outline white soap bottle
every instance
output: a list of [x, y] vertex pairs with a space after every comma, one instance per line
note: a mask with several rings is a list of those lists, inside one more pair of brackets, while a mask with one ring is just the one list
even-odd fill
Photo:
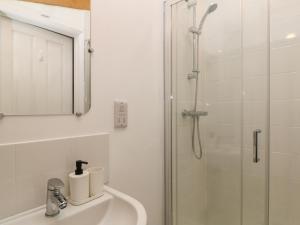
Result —
[[75, 172], [69, 174], [70, 193], [70, 197], [71, 201], [78, 203], [82, 202], [88, 199], [89, 197], [89, 172], [87, 171], [83, 171], [82, 166], [84, 164], [88, 164], [88, 162], [77, 160], [76, 163], [76, 168]]

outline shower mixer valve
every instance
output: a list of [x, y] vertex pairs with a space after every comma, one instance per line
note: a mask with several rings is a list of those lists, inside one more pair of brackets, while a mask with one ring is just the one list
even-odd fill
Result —
[[193, 111], [185, 110], [182, 112], [182, 116], [185, 117], [190, 117], [195, 118], [193, 117], [207, 116], [208, 114], [208, 112], [202, 111]]
[[[193, 26], [189, 28], [189, 32], [192, 33], [193, 37], [193, 66], [192, 73], [187, 75], [187, 79], [192, 80], [190, 79], [195, 79], [196, 83], [195, 88], [195, 98], [193, 110], [183, 110], [182, 114], [183, 118], [188, 117], [192, 118], [193, 122], [192, 127], [192, 133], [191, 137], [192, 145], [192, 150], [195, 157], [199, 160], [201, 160], [203, 156], [203, 151], [201, 139], [200, 128], [200, 124], [199, 126], [201, 116], [207, 116], [209, 112], [202, 111], [198, 111], [197, 109], [198, 95], [199, 73], [200, 75], [199, 66], [199, 38], [202, 33], [202, 29], [206, 20], [207, 16], [216, 10], [218, 6], [217, 3], [211, 3], [202, 18], [198, 27], [196, 26], [195, 25], [195, 20]], [[197, 141], [199, 148], [199, 152], [196, 148], [195, 137]]]
[[192, 71], [195, 73], [191, 74], [188, 74], [187, 77], [188, 80], [194, 79], [198, 79], [198, 77], [199, 71], [195, 72], [197, 71]]

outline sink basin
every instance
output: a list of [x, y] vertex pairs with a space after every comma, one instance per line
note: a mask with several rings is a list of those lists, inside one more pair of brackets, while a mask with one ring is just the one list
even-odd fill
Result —
[[45, 206], [34, 209], [0, 221], [0, 224], [11, 225], [146, 225], [147, 221], [146, 213], [144, 207], [136, 200], [112, 188], [105, 186], [105, 191], [103, 196], [90, 202], [80, 206], [73, 206], [69, 204], [67, 208], [61, 211], [60, 214], [52, 218], [45, 217]]

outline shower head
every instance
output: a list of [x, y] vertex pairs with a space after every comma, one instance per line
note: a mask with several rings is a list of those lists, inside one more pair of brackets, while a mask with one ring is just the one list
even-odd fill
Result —
[[206, 19], [209, 14], [213, 12], [217, 9], [218, 5], [217, 3], [212, 3], [207, 9], [201, 20], [198, 28], [194, 27], [190, 28], [190, 31], [195, 34], [200, 35], [202, 33], [202, 29]]
[[198, 28], [198, 33], [201, 34], [203, 26], [208, 15], [216, 10], [218, 6], [217, 3], [212, 3], [208, 8], [205, 13], [201, 20], [200, 24]]
[[218, 5], [217, 3], [212, 3], [208, 8], [207, 10], [208, 14], [213, 12], [217, 9]]

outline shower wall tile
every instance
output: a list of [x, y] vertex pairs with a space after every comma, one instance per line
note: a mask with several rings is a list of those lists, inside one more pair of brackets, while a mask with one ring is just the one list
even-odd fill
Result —
[[244, 80], [244, 101], [248, 103], [249, 101], [253, 102], [254, 101], [262, 101], [266, 102], [267, 98], [267, 94], [266, 89], [268, 80], [266, 75], [259, 75], [257, 76], [245, 77]]
[[240, 155], [237, 151], [231, 152], [225, 152], [221, 150], [217, 151], [213, 149], [207, 153], [207, 188], [208, 192], [207, 199], [207, 204], [208, 209], [207, 220], [208, 224], [238, 224], [239, 219], [240, 205], [240, 198], [237, 196], [240, 192], [240, 180], [236, 178], [241, 177], [240, 170]]
[[276, 48], [271, 48], [271, 75], [285, 73], [291, 73], [297, 71], [299, 71], [300, 67], [298, 60], [300, 56], [300, 45], [295, 45], [291, 46], [287, 45], [288, 46], [284, 46]]
[[272, 169], [272, 177], [275, 177], [293, 181], [297, 181], [300, 182], [300, 176], [298, 172], [300, 168], [299, 169], [300, 161], [300, 155], [298, 154], [293, 155], [288, 153], [272, 153], [271, 163]]
[[272, 85], [271, 98], [274, 101], [279, 100], [293, 100], [300, 99], [300, 90], [299, 86], [300, 82], [300, 74], [296, 72], [291, 72], [293, 73], [285, 73], [274, 75], [271, 77], [271, 81]]
[[278, 101], [272, 101], [271, 99], [271, 125], [278, 125], [292, 127], [299, 127], [300, 125], [300, 100], [296, 100]]
[[59, 178], [63, 180], [65, 184], [64, 195], [69, 196], [68, 174], [74, 170], [75, 161], [79, 159], [85, 160], [89, 162], [89, 166], [100, 166], [105, 168], [106, 178], [108, 182], [109, 134], [96, 134], [94, 135], [48, 140], [33, 141], [31, 142], [0, 145], [0, 179], [4, 182], [0, 189], [0, 198], [2, 202], [6, 202], [0, 206], [0, 219], [2, 219], [16, 214], [45, 204], [46, 188], [47, 180], [51, 178]]
[[241, 82], [241, 78], [227, 78], [229, 79], [225, 79], [217, 83], [217, 101], [241, 101], [241, 97], [240, 93], [242, 92]]
[[228, 124], [226, 125], [233, 124], [237, 124], [240, 122], [241, 118], [240, 110], [241, 108], [241, 103], [239, 102], [234, 101], [232, 102], [221, 102], [216, 105], [217, 111], [216, 110], [216, 115], [217, 119], [216, 119], [219, 124]]
[[[241, 25], [238, 19], [240, 14], [240, 8], [236, 6], [237, 1], [233, 1], [227, 2], [218, 1], [220, 9], [207, 22], [204, 34], [202, 38], [204, 51], [202, 55], [206, 61], [204, 65], [205, 70], [205, 74], [201, 83], [201, 89], [204, 90], [203, 94], [205, 111], [208, 111], [208, 116], [201, 127], [206, 159], [206, 202], [207, 206], [206, 221], [205, 225], [223, 224], [226, 225], [238, 225], [240, 222], [241, 170], [241, 166], [240, 162], [241, 152], [240, 148], [241, 144], [242, 100], [242, 68], [241, 45]], [[220, 26], [222, 23], [224, 27]]]
[[266, 122], [266, 115], [265, 117], [267, 108], [266, 107], [266, 101], [261, 100], [259, 101], [244, 101], [243, 106], [243, 125], [246, 126], [259, 127], [259, 125], [267, 123]]
[[270, 149], [271, 153], [270, 160], [270, 225], [295, 225], [299, 224], [300, 198], [300, 178], [299, 174], [300, 166], [300, 151], [299, 149], [300, 143], [299, 139], [300, 135], [300, 94], [299, 88], [300, 80], [300, 66], [299, 62], [300, 54], [300, 37], [299, 39], [300, 30], [298, 25], [300, 21], [299, 11], [300, 7], [299, 1], [295, 0], [277, 1], [279, 0], [271, 0], [270, 4], [271, 42], [271, 50], [270, 55], [271, 65], [270, 89], [271, 105], [271, 130]]
[[241, 72], [242, 70], [242, 58], [240, 54], [235, 54], [237, 55], [231, 55], [225, 58], [224, 61], [224, 69], [225, 79], [232, 78], [241, 78], [242, 74]]
[[271, 128], [272, 132], [271, 141], [271, 152], [274, 153], [285, 153], [296, 154], [300, 154], [300, 147], [299, 149], [300, 143], [300, 127], [295, 127], [279, 126], [273, 125]]
[[[273, 0], [270, 2], [271, 18], [272, 20], [278, 18], [284, 18], [286, 19], [293, 15], [299, 15], [300, 8], [299, 1], [297, 0], [287, 0], [283, 1], [277, 0]], [[275, 27], [277, 30], [281, 30], [283, 28], [274, 26], [273, 30], [272, 28], [272, 34]], [[271, 25], [277, 25], [272, 23]]]
[[270, 225], [294, 225], [299, 224], [299, 219], [300, 219], [299, 215], [300, 203], [299, 205], [300, 198], [299, 193], [300, 184], [299, 182], [281, 178], [273, 177], [272, 180], [272, 185], [270, 191]]
[[[243, 89], [242, 116], [242, 131], [243, 135], [242, 144], [242, 195], [242, 224], [247, 225], [264, 225], [266, 218], [265, 210], [267, 205], [266, 196], [266, 171], [267, 161], [265, 156], [267, 151], [268, 143], [268, 75], [269, 70], [268, 57], [269, 53], [268, 44], [268, 0], [243, 0], [243, 9], [242, 13], [243, 23], [243, 41], [242, 45], [243, 49], [243, 78], [242, 83]], [[258, 129], [262, 131], [259, 135], [258, 143], [260, 163], [253, 163], [253, 132]]]
[[[238, 143], [241, 143], [241, 138], [234, 138], [238, 133], [238, 127], [243, 125], [243, 201], [243, 225], [263, 225], [265, 220], [265, 186], [266, 182], [265, 155], [268, 145], [268, 93], [268, 83], [270, 78], [270, 138], [271, 161], [270, 194], [270, 225], [299, 225], [300, 197], [300, 178], [299, 174], [300, 156], [300, 65], [300, 29], [298, 25], [300, 21], [300, 7], [299, 0], [270, 0], [271, 44], [270, 53], [268, 46], [268, 1], [254, 0], [243, 0], [243, 46], [241, 44], [240, 22], [237, 18], [241, 15], [236, 6], [237, 2], [233, 0], [224, 2], [218, 1], [220, 10], [211, 18], [207, 22], [203, 38], [205, 74], [201, 87], [204, 91], [204, 104], [209, 114], [205, 123], [204, 141], [205, 145], [207, 170], [207, 225], [222, 224], [234, 224], [238, 210], [234, 203], [226, 208], [224, 202], [238, 202], [239, 198], [231, 193], [225, 193], [232, 198], [227, 200], [222, 192], [230, 187], [238, 193], [239, 189], [229, 185], [226, 180], [238, 175], [229, 169], [231, 165], [239, 172], [238, 162], [239, 150]], [[257, 128], [262, 129], [259, 144], [261, 163], [253, 165], [253, 143], [252, 132]], [[243, 47], [242, 64], [238, 57], [241, 47]], [[269, 78], [269, 55], [271, 63]], [[203, 0], [202, 4], [208, 4], [208, 1]], [[239, 75], [243, 75], [243, 79], [239, 79]], [[243, 96], [242, 106], [240, 96]], [[227, 216], [232, 215], [231, 221]], [[243, 124], [238, 121], [242, 119]], [[233, 13], [231, 7], [235, 9]]]
[[244, 50], [243, 59], [243, 63], [244, 63], [243, 67], [244, 73], [244, 77], [253, 76], [265, 76], [268, 72], [268, 60], [266, 56], [268, 54], [267, 50], [263, 47], [252, 48], [249, 47]]
[[[240, 220], [241, 173], [240, 154], [241, 137], [242, 83], [241, 31], [241, 24], [239, 20], [240, 8], [236, 6], [237, 1], [233, 0], [228, 2], [217, 1], [219, 10], [207, 22], [202, 39], [204, 49], [201, 56], [206, 60], [203, 67], [205, 70], [205, 75], [201, 83], [201, 88], [203, 92], [205, 110], [208, 111], [208, 116], [201, 127], [206, 159], [206, 202], [207, 206], [206, 221], [205, 225], [223, 224], [226, 225], [238, 225]], [[208, 5], [208, 0], [203, 2]]]
[[181, 78], [179, 78], [178, 77], [177, 96], [178, 101], [191, 101], [192, 98], [190, 97], [193, 97], [195, 92], [194, 90], [195, 88], [195, 79], [189, 80], [187, 78], [188, 73], [185, 74], [187, 75]]
[[[223, 79], [224, 77], [224, 73], [225, 73], [224, 69], [225, 65], [224, 61], [222, 58], [219, 58], [215, 59], [207, 60], [206, 65], [206, 72], [207, 76], [206, 78], [207, 82], [211, 81], [218, 81]], [[210, 82], [212, 83], [214, 82]]]

